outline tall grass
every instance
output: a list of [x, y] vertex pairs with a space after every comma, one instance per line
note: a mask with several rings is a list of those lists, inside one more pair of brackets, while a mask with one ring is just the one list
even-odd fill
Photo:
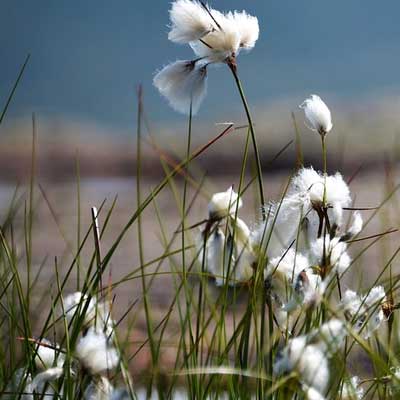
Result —
[[[270, 214], [264, 196], [262, 169], [253, 122], [236, 69], [232, 69], [247, 118], [247, 126], [238, 128], [231, 124], [198, 149], [192, 150], [191, 137], [194, 120], [190, 112], [188, 124], [187, 152], [180, 161], [158, 147], [150, 131], [145, 132], [142, 89], [138, 96], [136, 159], [136, 205], [132, 199], [131, 215], [118, 233], [108, 231], [118, 205], [117, 197], [111, 202], [106, 199], [99, 205], [82, 203], [80, 170], [78, 155], [76, 161], [76, 214], [74, 239], [64, 237], [62, 226], [57, 226], [69, 250], [66, 257], [55, 257], [51, 277], [47, 283], [43, 269], [47, 259], [36, 265], [34, 231], [41, 223], [35, 210], [42, 201], [56, 219], [56, 213], [36, 175], [37, 127], [33, 117], [31, 180], [27, 186], [17, 187], [2, 223], [0, 233], [0, 391], [2, 398], [32, 398], [29, 382], [44, 371], [37, 362], [40, 345], [47, 347], [56, 354], [53, 369], [62, 356], [61, 374], [37, 391], [35, 398], [150, 398], [237, 399], [300, 399], [307, 396], [302, 377], [296, 368], [285, 374], [277, 374], [273, 366], [282, 358], [282, 350], [293, 338], [310, 334], [332, 318], [343, 319], [346, 331], [345, 345], [329, 359], [330, 378], [326, 398], [343, 399], [345, 381], [356, 373], [362, 377], [358, 387], [364, 389], [364, 398], [394, 399], [399, 392], [398, 357], [397, 319], [399, 276], [396, 271], [396, 258], [400, 247], [389, 239], [396, 234], [398, 224], [397, 185], [388, 168], [381, 204], [371, 205], [368, 198], [357, 199], [354, 207], [375, 206], [362, 211], [368, 216], [363, 229], [377, 220], [382, 232], [363, 233], [347, 241], [352, 253], [352, 265], [326, 290], [321, 303], [302, 308], [292, 323], [282, 327], [273, 305], [274, 299], [264, 272], [269, 261], [268, 250], [260, 250], [253, 264], [252, 276], [245, 282], [231, 286], [228, 279], [221, 287], [215, 287], [215, 278], [226, 278], [234, 269], [232, 243], [240, 233], [222, 218], [218, 225], [228, 239], [224, 244], [224, 277], [213, 276], [207, 268], [204, 244], [212, 233], [210, 217], [193, 225], [190, 215], [203, 198], [210, 199], [206, 175], [196, 167], [196, 158], [230, 134], [236, 134], [245, 143], [236, 191], [244, 198], [255, 197], [257, 205], [252, 218], [254, 222], [271, 219], [275, 224], [292, 177], [307, 158], [301, 146], [301, 134], [294, 118], [296, 136], [297, 158], [293, 163], [293, 172], [282, 184], [284, 188], [274, 214]], [[385, 285], [387, 320], [367, 339], [354, 327], [355, 320], [345, 318], [336, 306], [342, 296], [343, 284], [367, 293], [378, 284]], [[97, 303], [93, 320], [104, 322], [100, 304], [105, 304], [110, 313], [105, 322], [115, 333], [107, 337], [109, 347], [115, 348], [119, 358], [116, 367], [96, 374], [77, 356], [80, 341], [88, 332], [86, 317], [93, 301]], [[142, 147], [148, 137], [159, 157], [165, 176], [148, 193], [144, 193], [142, 177]], [[129, 245], [137, 249], [139, 265], [116, 280], [111, 272], [111, 266], [127, 233], [136, 228], [136, 242]], [[154, 213], [163, 250], [160, 254], [145, 254], [144, 245], [148, 237], [144, 223], [148, 212]], [[167, 225], [158, 201], [160, 194], [169, 194], [179, 215], [174, 226]], [[120, 299], [115, 294], [121, 286], [137, 279], [141, 284], [141, 292], [131, 293], [126, 310], [118, 306]], [[161, 315], [153, 304], [152, 290], [158, 285], [171, 285], [174, 293], [163, 305]], [[68, 319], [65, 298], [76, 289], [82, 294], [73, 317]], [[1, 116], [1, 123], [25, 67], [25, 63]], [[330, 148], [323, 139], [324, 174], [329, 171], [326, 154]], [[91, 223], [84, 227], [81, 216], [92, 211]], [[231, 221], [235, 227], [240, 213], [237, 202]], [[136, 337], [140, 323], [144, 323], [145, 337]], [[114, 238], [107, 247], [102, 241], [105, 235]], [[253, 146], [255, 169], [249, 154], [250, 142]], [[204, 229], [203, 243], [198, 241], [199, 229]], [[378, 265], [372, 265], [370, 251], [375, 254]], [[272, 163], [291, 143], [274, 156], [270, 154]], [[265, 231], [265, 241], [271, 241], [272, 232]], [[117, 389], [112, 392], [103, 385], [111, 383]], [[139, 370], [143, 357], [147, 357], [144, 370]], [[17, 218], [23, 214], [23, 227]], [[369, 275], [365, 285], [362, 275]], [[287, 295], [294, 289], [286, 286]]]

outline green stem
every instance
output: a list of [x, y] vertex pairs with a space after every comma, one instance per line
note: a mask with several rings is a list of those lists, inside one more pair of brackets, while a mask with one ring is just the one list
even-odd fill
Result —
[[327, 134], [324, 133], [320, 134], [321, 138], [322, 150], [323, 164], [324, 184], [323, 202], [323, 206], [326, 207], [326, 187], [327, 167], [327, 154], [325, 138]]
[[[261, 162], [259, 154], [256, 136], [252, 119], [249, 108], [243, 89], [241, 82], [237, 73], [237, 67], [234, 59], [227, 62], [232, 73], [238, 89], [244, 108], [247, 118], [250, 130], [253, 147], [255, 157], [259, 190], [260, 199], [261, 205], [265, 205], [264, 194], [262, 176], [262, 171]], [[264, 211], [263, 213], [263, 218], [265, 219]]]

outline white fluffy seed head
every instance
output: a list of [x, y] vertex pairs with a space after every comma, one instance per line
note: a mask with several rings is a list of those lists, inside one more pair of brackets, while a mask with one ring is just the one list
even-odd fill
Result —
[[[200, 39], [217, 28], [213, 20], [210, 15], [201, 4], [201, 3], [195, 0], [177, 0], [172, 3], [170, 11], [171, 28], [168, 37], [171, 41], [182, 44], [191, 42]], [[210, 14], [218, 14], [216, 11], [209, 8]]]
[[264, 207], [267, 216], [266, 220], [260, 223], [256, 229], [252, 232], [251, 237], [252, 243], [257, 246], [270, 258], [280, 257], [289, 247], [296, 237], [300, 227], [300, 223], [303, 216], [303, 200], [296, 196], [288, 196], [278, 203], [270, 204]]
[[253, 48], [259, 36], [259, 26], [257, 17], [249, 15], [245, 10], [238, 12], [239, 11], [230, 12], [227, 17], [232, 20], [236, 27], [239, 33], [240, 38], [240, 42], [239, 46], [244, 49], [249, 50]]
[[300, 307], [305, 307], [316, 304], [320, 303], [326, 288], [326, 283], [321, 279], [320, 275], [314, 273], [313, 268], [308, 268], [303, 270], [295, 277], [295, 281], [293, 283], [294, 292], [293, 296], [289, 301], [283, 308], [289, 312], [290, 312]]
[[37, 368], [43, 370], [51, 368], [55, 366], [62, 367], [65, 361], [65, 356], [60, 351], [58, 345], [53, 344], [49, 341], [45, 339], [41, 339], [39, 344], [37, 345], [35, 358], [34, 360]]
[[115, 368], [119, 362], [119, 355], [106, 336], [103, 332], [99, 332], [92, 328], [86, 333], [86, 335], [80, 338], [77, 344], [76, 351], [76, 355], [84, 367], [89, 370], [93, 374], [99, 374], [105, 371]]
[[[207, 241], [205, 250], [206, 256], [204, 262], [205, 270], [215, 277], [215, 281], [217, 286], [223, 285], [224, 281], [224, 277], [225, 267], [227, 263], [224, 264], [225, 235], [219, 227], [210, 236]], [[199, 254], [199, 262], [201, 266], [203, 263], [204, 247], [204, 240], [202, 236], [199, 240], [199, 244], [198, 248]]]
[[107, 378], [102, 376], [97, 379], [92, 381], [87, 387], [84, 393], [84, 400], [108, 400], [112, 399], [112, 397], [114, 390], [113, 386]]
[[372, 288], [368, 294], [361, 296], [357, 295], [354, 291], [348, 290], [345, 292], [341, 303], [347, 318], [353, 322], [357, 331], [361, 331], [362, 336], [367, 339], [377, 330], [378, 330], [385, 318], [382, 308], [382, 304], [386, 301], [386, 297], [384, 289], [381, 285], [376, 287]]
[[232, 216], [229, 220], [230, 225], [232, 226], [232, 230], [236, 231], [235, 232], [235, 237], [236, 241], [240, 243], [250, 250], [251, 246], [251, 232], [249, 228], [245, 222], [241, 219], [237, 217]]
[[190, 107], [192, 107], [192, 115], [195, 115], [198, 111], [207, 91], [207, 69], [205, 64], [200, 62], [195, 63], [191, 61], [178, 61], [169, 64], [156, 74], [153, 80], [154, 86], [159, 90], [160, 94], [166, 98], [173, 109], [186, 115], [190, 114]]
[[190, 45], [197, 57], [206, 59], [208, 63], [223, 63], [228, 58], [239, 53], [240, 45], [240, 35], [235, 26], [224, 16], [220, 21], [222, 22], [223, 30], [214, 31], [207, 35], [200, 41], [191, 42]]
[[49, 388], [44, 392], [47, 383], [52, 382], [60, 378], [64, 372], [62, 367], [52, 367], [54, 368], [49, 368], [42, 372], [36, 375], [33, 380], [31, 385], [32, 391], [41, 393], [45, 393], [45, 395], [54, 394], [52, 388]]
[[274, 364], [274, 373], [279, 374], [293, 372], [297, 372], [300, 381], [309, 387], [312, 387], [320, 393], [324, 393], [327, 387], [329, 380], [329, 374], [328, 361], [323, 351], [317, 346], [307, 344], [307, 338], [304, 336], [299, 336], [289, 341], [288, 345], [283, 350], [281, 355]]
[[89, 299], [87, 295], [84, 295], [80, 292], [75, 292], [65, 297], [63, 305], [68, 324], [74, 318], [82, 318], [84, 328], [94, 327], [97, 331], [104, 331], [108, 337], [112, 337], [114, 333], [114, 321], [112, 320], [111, 313], [108, 303], [104, 301], [97, 302], [95, 298]]
[[307, 386], [308, 385], [304, 385], [302, 386], [306, 400], [326, 400], [326, 397], [324, 396], [317, 390], [313, 387]]
[[313, 94], [299, 106], [304, 110], [306, 118], [309, 124], [311, 129], [323, 135], [324, 135], [331, 131], [333, 125], [332, 124], [331, 113], [328, 107], [318, 95]]
[[365, 397], [364, 396], [364, 390], [360, 385], [360, 378], [357, 376], [353, 376], [351, 379], [344, 381], [341, 391], [341, 400], [360, 400]]
[[[233, 242], [231, 235], [227, 240], [222, 229], [218, 228], [209, 235], [206, 243], [204, 265], [205, 270], [215, 277], [215, 285], [221, 286], [227, 283], [232, 286], [248, 281], [252, 275], [252, 270], [251, 266], [254, 261], [254, 256], [248, 247], [246, 243], [242, 242], [238, 239]], [[204, 251], [204, 234], [198, 240], [199, 265], [203, 265]]]
[[339, 240], [341, 239], [335, 236], [332, 240], [327, 234], [325, 237], [321, 237], [314, 241], [310, 245], [310, 258], [313, 263], [319, 266], [325, 256], [325, 261], [331, 268], [331, 269], [340, 274], [341, 274], [349, 267], [351, 263], [351, 259], [347, 252], [347, 244]]
[[342, 321], [336, 318], [333, 318], [327, 322], [322, 325], [317, 329], [310, 334], [313, 340], [317, 340], [319, 348], [326, 353], [331, 355], [337, 352], [344, 342], [347, 333], [345, 325]]
[[335, 175], [330, 175], [325, 178], [322, 174], [316, 171], [312, 168], [301, 168], [293, 178], [290, 186], [288, 192], [289, 195], [297, 195], [304, 199], [304, 201], [319, 204], [323, 202], [324, 192], [324, 186], [325, 188], [325, 199], [328, 205], [339, 207], [346, 207], [351, 203], [350, 191], [341, 174], [337, 172]]
[[347, 233], [351, 237], [353, 237], [359, 234], [361, 231], [363, 227], [363, 220], [361, 215], [357, 210], [353, 215], [351, 225]]
[[233, 189], [233, 187], [230, 187], [226, 190], [228, 191], [216, 193], [212, 196], [208, 206], [209, 217], [212, 219], [219, 219], [230, 215], [234, 215], [236, 210], [242, 207], [242, 201], [239, 197], [237, 193]]
[[257, 18], [248, 14], [244, 11], [240, 12], [236, 11], [224, 14], [211, 10], [215, 19], [219, 26], [208, 34], [203, 37], [201, 41], [194, 41], [189, 44], [197, 56], [202, 58], [206, 58], [209, 63], [224, 63], [228, 58], [237, 56], [242, 48], [249, 50], [254, 47], [259, 35], [259, 27]]

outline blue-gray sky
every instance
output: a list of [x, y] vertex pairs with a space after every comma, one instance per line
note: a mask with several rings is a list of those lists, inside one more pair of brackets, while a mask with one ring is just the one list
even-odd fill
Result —
[[[135, 87], [140, 81], [144, 86], [147, 109], [152, 119], [174, 121], [184, 118], [170, 109], [151, 84], [154, 71], [170, 60], [193, 57], [190, 48], [167, 42], [169, 1], [157, 0], [85, 0], [81, 1], [53, 0], [3, 0], [0, 18], [0, 102], [4, 103], [21, 64], [28, 52], [32, 57], [9, 113], [9, 118], [14, 118], [34, 111], [44, 116], [63, 115], [125, 129], [135, 120]], [[239, 68], [251, 104], [260, 104], [291, 96], [305, 97], [312, 92], [342, 98], [358, 99], [389, 91], [393, 93], [400, 92], [400, 2], [396, 0], [340, 0], [332, 1], [310, 0], [214, 0], [209, 3], [220, 10], [245, 9], [259, 18], [261, 34], [256, 46], [251, 53], [239, 55]], [[217, 117], [237, 106], [238, 101], [231, 78], [224, 67], [209, 71], [209, 93], [199, 115]]]

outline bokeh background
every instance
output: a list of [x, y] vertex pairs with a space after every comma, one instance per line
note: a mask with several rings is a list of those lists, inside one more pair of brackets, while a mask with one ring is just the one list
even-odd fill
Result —
[[[175, 134], [185, 119], [171, 110], [152, 85], [153, 73], [169, 61], [193, 57], [190, 48], [173, 44], [167, 41], [169, 1], [122, 0], [115, 2], [88, 0], [81, 2], [57, 2], [46, 0], [36, 3], [26, 0], [3, 0], [0, 21], [0, 55], [1, 63], [0, 86], [0, 100], [4, 103], [19, 68], [28, 52], [32, 57], [21, 85], [8, 115], [8, 124], [13, 124], [34, 112], [49, 125], [53, 135], [59, 131], [84, 136], [87, 131], [103, 134], [114, 141], [134, 133], [135, 119], [135, 88], [139, 83], [143, 83], [148, 114], [158, 129], [172, 129]], [[388, 0], [383, 3], [370, 0], [323, 2], [316, 0], [291, 1], [287, 0], [214, 0], [211, 5], [222, 10], [245, 9], [259, 18], [261, 32], [259, 41], [253, 52], [240, 56], [240, 71], [251, 105], [257, 108], [260, 114], [277, 107], [282, 109], [282, 120], [308, 95], [315, 92], [321, 95], [331, 107], [336, 121], [345, 112], [361, 113], [371, 123], [389, 106], [389, 117], [398, 106], [400, 83], [398, 75], [400, 64], [399, 42], [400, 28], [397, 17], [400, 12], [400, 3], [395, 0]], [[224, 67], [209, 71], [209, 94], [198, 116], [199, 120], [208, 122], [236, 120], [241, 109], [234, 86]], [[265, 137], [276, 129], [277, 121], [271, 121], [265, 128]], [[336, 131], [345, 129], [338, 124]]]

